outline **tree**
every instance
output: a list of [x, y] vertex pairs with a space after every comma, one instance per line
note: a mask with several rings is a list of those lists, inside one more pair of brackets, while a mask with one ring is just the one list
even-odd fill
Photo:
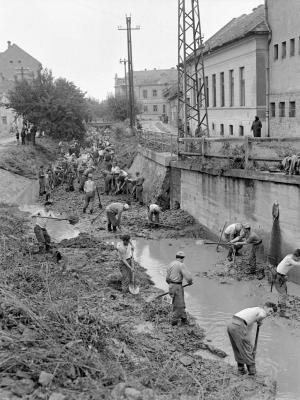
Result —
[[36, 128], [47, 133], [53, 137], [68, 140], [74, 138], [79, 139], [83, 138], [85, 131], [84, 121], [88, 121], [88, 107], [84, 93], [72, 83], [62, 78], [54, 79], [52, 75], [51, 71], [44, 70], [39, 73], [38, 77], [29, 82], [25, 80], [17, 81], [13, 90], [10, 91], [8, 96], [9, 100], [6, 108], [11, 108], [26, 121], [36, 126]]

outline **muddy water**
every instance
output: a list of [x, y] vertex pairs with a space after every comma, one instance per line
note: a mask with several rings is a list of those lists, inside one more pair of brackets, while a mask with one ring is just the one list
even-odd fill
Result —
[[[46, 228], [52, 240], [57, 243], [65, 239], [70, 239], [78, 236], [80, 232], [78, 229], [71, 225], [68, 221], [64, 221], [52, 220], [48, 219]], [[32, 215], [38, 212], [42, 209], [42, 205], [24, 205], [19, 207], [21, 211], [30, 213]], [[58, 218], [63, 218], [63, 216], [57, 215]], [[35, 220], [33, 217], [33, 222]]]
[[[217, 281], [206, 278], [195, 278], [193, 286], [187, 288], [186, 293], [187, 309], [207, 332], [207, 339], [211, 340], [214, 345], [229, 353], [229, 362], [235, 364], [226, 330], [226, 325], [233, 313], [245, 308], [259, 305], [270, 299], [271, 295], [267, 292], [266, 287], [259, 286], [256, 282], [238, 282], [231, 280]], [[300, 365], [300, 331], [296, 329], [285, 319], [272, 317], [265, 320], [260, 332], [257, 354], [257, 367], [259, 372], [272, 376], [278, 383], [278, 394], [277, 399], [283, 400], [300, 400], [300, 381], [299, 377]], [[193, 273], [203, 272], [213, 267], [218, 261], [223, 260], [226, 255], [223, 250], [216, 254], [214, 246], [197, 245], [195, 241], [186, 240], [182, 241], [170, 240], [151, 241], [139, 240], [136, 244], [136, 250], [135, 257], [148, 271], [156, 285], [163, 289], [167, 289], [165, 278], [166, 265], [174, 258], [175, 253], [180, 249], [186, 253], [186, 264]], [[300, 286], [288, 284], [291, 293], [300, 295]]]

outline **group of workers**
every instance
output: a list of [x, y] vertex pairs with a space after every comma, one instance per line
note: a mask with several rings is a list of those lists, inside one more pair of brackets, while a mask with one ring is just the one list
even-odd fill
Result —
[[[93, 143], [92, 148], [87, 150], [79, 149], [77, 144], [73, 143], [69, 154], [65, 154], [54, 167], [53, 175], [55, 176], [59, 167], [61, 171], [61, 179], [50, 178], [49, 167], [46, 172], [42, 166], [39, 171], [40, 195], [46, 194], [46, 201], [43, 210], [36, 214], [36, 223], [34, 231], [39, 244], [40, 251], [50, 251], [51, 247], [49, 235], [46, 228], [47, 218], [56, 218], [51, 209], [52, 203], [49, 197], [51, 190], [58, 184], [67, 182], [67, 190], [74, 190], [74, 181], [77, 177], [79, 184], [79, 190], [85, 192], [85, 202], [83, 208], [84, 214], [91, 204], [90, 212], [93, 213], [93, 204], [97, 187], [93, 179], [93, 173], [100, 162], [103, 169], [104, 186], [104, 192], [109, 195], [111, 192], [129, 194], [141, 204], [143, 204], [143, 188], [144, 178], [137, 172], [134, 180], [129, 173], [119, 168], [114, 158], [113, 148], [107, 139], [100, 143]], [[253, 324], [261, 325], [263, 319], [277, 311], [277, 307], [274, 303], [268, 302], [262, 306], [244, 309], [234, 314], [227, 327], [228, 334], [233, 350], [239, 373], [245, 374], [247, 368], [249, 375], [255, 375], [255, 349], [251, 342], [250, 335]], [[189, 285], [193, 285], [193, 277], [184, 263], [185, 257], [184, 251], [178, 251], [175, 259], [168, 267], [166, 273], [166, 280], [172, 300], [173, 311], [171, 321], [172, 326], [189, 324], [185, 308], [183, 280]], [[250, 273], [253, 274], [257, 272], [256, 258], [257, 250], [262, 241], [258, 234], [252, 230], [250, 225], [246, 223], [232, 223], [224, 231], [224, 242], [220, 243], [229, 247], [227, 257], [229, 261], [233, 261], [245, 244], [251, 246], [249, 259]], [[134, 266], [133, 259], [134, 247], [128, 234], [123, 234], [121, 238], [121, 242], [116, 245], [120, 262], [119, 268], [121, 273], [122, 291], [126, 293], [133, 278]], [[296, 249], [293, 254], [287, 255], [279, 264], [276, 271], [275, 286], [281, 294], [279, 306], [284, 307], [287, 294], [287, 275], [290, 269], [295, 266], [300, 267], [300, 249]], [[121, 228], [122, 213], [130, 209], [129, 197], [127, 202], [112, 202], [106, 206], [107, 230], [114, 233]], [[161, 211], [160, 205], [154, 203], [148, 204], [147, 215], [149, 223], [159, 223]]]

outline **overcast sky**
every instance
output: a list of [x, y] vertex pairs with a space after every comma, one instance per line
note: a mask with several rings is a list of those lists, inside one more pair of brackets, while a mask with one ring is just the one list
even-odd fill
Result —
[[[141, 30], [132, 32], [133, 46], [133, 62], [135, 70], [159, 68], [168, 68], [176, 66], [177, 56], [177, 0], [0, 0], [0, 53], [6, 49], [8, 40], [12, 41], [36, 58], [46, 67], [53, 71], [54, 77], [62, 76], [72, 81], [89, 95], [101, 99], [105, 98], [108, 92], [113, 92], [115, 73], [123, 77], [125, 68], [119, 62], [120, 58], [127, 58], [126, 31], [118, 31], [117, 25], [126, 26], [125, 15], [132, 15], [132, 26], [141, 25]], [[251, 11], [257, 5], [262, 4], [264, 0], [199, 0], [200, 7], [202, 31], [205, 41], [232, 18]]]

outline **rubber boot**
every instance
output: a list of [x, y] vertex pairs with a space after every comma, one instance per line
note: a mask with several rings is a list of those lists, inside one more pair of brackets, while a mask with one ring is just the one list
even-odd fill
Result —
[[189, 325], [189, 322], [187, 318], [181, 318], [181, 324], [184, 325]]
[[238, 365], [238, 370], [239, 374], [243, 374], [242, 375], [246, 374], [246, 370], [244, 364], [240, 363], [236, 364]]
[[177, 326], [178, 324], [178, 320], [172, 320], [171, 323], [172, 326]]
[[250, 375], [255, 375], [256, 373], [256, 369], [255, 365], [247, 365], [248, 373]]

